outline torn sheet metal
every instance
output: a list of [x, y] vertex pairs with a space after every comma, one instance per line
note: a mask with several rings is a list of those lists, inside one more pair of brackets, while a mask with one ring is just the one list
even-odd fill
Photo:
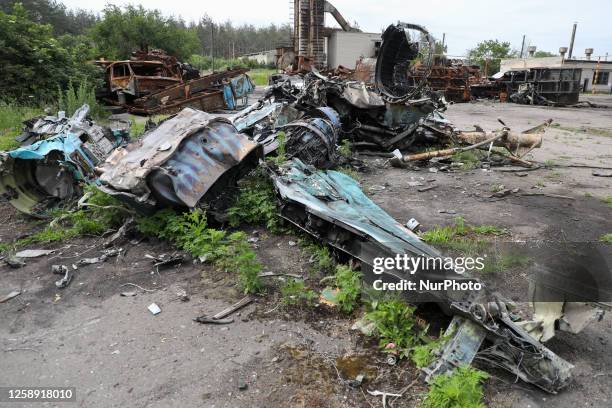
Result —
[[60, 132], [50, 137], [8, 152], [0, 152], [0, 194], [11, 202], [14, 207], [27, 214], [41, 216], [44, 210], [63, 200], [81, 196], [81, 182], [89, 183], [95, 180], [94, 167], [105, 159], [113, 150], [127, 139], [127, 131], [123, 130], [112, 131], [107, 128], [85, 120], [89, 107], [84, 104], [69, 121], [57, 123], [52, 127], [47, 125], [52, 122], [43, 118], [44, 125], [34, 127], [38, 135], [45, 135], [51, 130]]
[[[382, 41], [376, 64], [375, 83], [378, 90], [387, 101], [393, 103], [399, 103], [414, 98], [419, 95], [422, 90], [426, 85], [433, 61], [435, 41], [426, 29], [420, 25], [408, 23], [400, 23], [389, 26], [382, 35]], [[423, 73], [417, 77], [413, 74], [413, 69], [417, 64]]]
[[144, 135], [143, 138], [115, 151], [99, 168], [101, 188], [102, 190], [123, 200], [140, 211], [151, 211], [160, 206], [183, 207], [193, 208], [202, 201], [209, 201], [222, 193], [240, 177], [255, 167], [262, 154], [262, 147], [238, 132], [229, 120], [212, 116], [204, 112], [189, 108], [185, 108], [179, 113]]
[[237, 68], [229, 70], [217, 72], [184, 82], [179, 83], [142, 96], [134, 100], [123, 104], [131, 113], [140, 114], [177, 113], [182, 108], [189, 107], [209, 112], [224, 109], [235, 109], [245, 105], [249, 95], [254, 91], [254, 85], [246, 73], [249, 69]]
[[[420, 269], [413, 275], [402, 270], [386, 270], [379, 274], [374, 274], [374, 258], [406, 254], [411, 257], [441, 257], [438, 251], [421, 241], [419, 237], [396, 221], [368, 198], [353, 179], [339, 172], [318, 170], [294, 159], [277, 168], [267, 167], [280, 200], [280, 213], [282, 217], [321, 241], [350, 256], [359, 263], [365, 279], [371, 283], [377, 278], [387, 282], [410, 281], [417, 274], [421, 280], [437, 281], [450, 278], [460, 282], [479, 282], [477, 280], [443, 267]], [[436, 302], [446, 313], [464, 318], [468, 325], [479, 327], [473, 330], [460, 329], [456, 332], [475, 340], [466, 345], [461, 337], [448, 343], [465, 349], [466, 354], [471, 348], [469, 363], [475, 358], [511, 372], [520, 378], [545, 390], [554, 393], [567, 385], [570, 379], [572, 366], [541, 344], [511, 318], [508, 311], [503, 304], [483, 291], [464, 291], [442, 290], [433, 292], [403, 291], [409, 302]], [[431, 369], [432, 374], [440, 374], [452, 369], [454, 364], [441, 364]]]

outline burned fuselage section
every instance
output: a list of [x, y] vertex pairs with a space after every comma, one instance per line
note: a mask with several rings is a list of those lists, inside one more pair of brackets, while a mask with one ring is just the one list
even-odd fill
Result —
[[213, 117], [204, 112], [186, 108], [147, 133], [142, 138], [114, 151], [98, 169], [100, 186], [103, 191], [120, 199], [141, 212], [150, 213], [156, 209], [165, 207], [184, 208], [193, 208], [204, 202], [210, 204], [224, 195], [230, 193], [229, 188], [235, 184], [236, 180], [243, 176], [256, 166], [262, 154], [262, 147], [236, 131], [235, 127], [226, 119]]
[[[280, 215], [289, 222], [354, 260], [364, 273], [365, 280], [372, 284], [375, 280], [387, 283], [414, 282], [425, 279], [430, 282], [442, 282], [449, 279], [462, 283], [483, 283], [446, 267], [421, 268], [412, 275], [402, 270], [387, 269], [381, 272], [376, 270], [375, 258], [393, 258], [400, 256], [432, 258], [441, 257], [440, 253], [426, 244], [416, 235], [396, 221], [368, 198], [353, 179], [339, 172], [318, 170], [295, 159], [277, 167], [268, 166], [280, 203]], [[527, 332], [519, 322], [520, 318], [512, 313], [504, 302], [484, 290], [472, 291], [451, 289], [442, 291], [401, 291], [410, 303], [426, 302], [438, 304], [444, 312], [455, 317], [448, 336], [452, 337], [441, 353], [441, 357], [425, 370], [429, 377], [449, 371], [461, 364], [470, 364], [475, 359], [506, 370], [520, 378], [554, 394], [568, 384], [572, 365], [553, 353]]]
[[94, 170], [114, 149], [125, 142], [128, 137], [127, 131], [121, 129], [115, 130], [95, 124], [87, 119], [88, 105], [83, 105], [69, 119], [63, 115], [42, 117], [27, 121], [27, 125], [19, 139], [25, 144], [18, 149], [0, 153], [0, 194], [19, 210], [30, 215], [40, 216], [47, 209], [62, 201], [80, 197], [83, 183], [93, 183], [96, 178]]

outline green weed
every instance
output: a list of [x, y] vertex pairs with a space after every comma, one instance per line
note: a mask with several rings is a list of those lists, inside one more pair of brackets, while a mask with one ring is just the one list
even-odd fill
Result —
[[603, 235], [599, 238], [599, 242], [600, 241], [607, 243], [612, 243], [612, 233], [608, 233]]
[[130, 132], [130, 137], [132, 140], [136, 139], [144, 134], [146, 125], [146, 122], [139, 120], [135, 119], [131, 121], [129, 134]]
[[606, 196], [606, 197], [602, 199], [602, 202], [606, 204], [607, 206], [612, 207], [612, 196]]
[[334, 300], [338, 305], [341, 311], [345, 313], [351, 313], [357, 305], [360, 297], [361, 289], [361, 282], [362, 274], [345, 265], [337, 265], [335, 274], [333, 279], [338, 292], [334, 295]]
[[277, 165], [281, 165], [287, 161], [286, 150], [286, 136], [285, 132], [281, 131], [277, 133], [276, 140], [278, 146], [275, 152], [276, 156], [269, 158]]
[[343, 157], [347, 159], [351, 158], [352, 156], [352, 144], [350, 140], [348, 139], [344, 139], [338, 148], [338, 153]]
[[380, 339], [379, 344], [384, 348], [387, 344], [391, 343], [395, 344], [395, 350], [399, 352], [400, 358], [408, 357], [411, 349], [419, 344], [419, 334], [415, 334], [417, 325], [415, 317], [413, 315], [415, 308], [407, 305], [399, 299], [392, 299], [388, 300], [376, 301], [371, 304], [372, 310], [365, 314], [365, 318], [375, 323], [375, 330]]
[[503, 235], [508, 233], [507, 229], [503, 229], [493, 225], [488, 225], [484, 224], [486, 225], [480, 225], [471, 227], [472, 232], [477, 233], [475, 234], [490, 235]]
[[291, 278], [292, 279], [287, 280], [281, 288], [282, 302], [288, 305], [300, 305], [302, 304], [311, 305], [318, 296], [316, 292], [306, 287], [304, 280]]
[[89, 115], [94, 119], [98, 120], [107, 118], [109, 114], [102, 105], [99, 104], [95, 96], [95, 87], [83, 82], [75, 89], [71, 81], [66, 90], [62, 91], [60, 88], [58, 91], [58, 104], [59, 110], [65, 111], [67, 116], [71, 116], [74, 112], [84, 104], [88, 104], [90, 108]]
[[98, 190], [92, 186], [86, 186], [84, 192], [90, 196], [83, 207], [75, 210], [57, 209], [50, 212], [49, 216], [54, 218], [54, 221], [41, 230], [28, 237], [0, 246], [0, 252], [2, 252], [37, 243], [47, 243], [60, 241], [82, 235], [99, 235], [119, 226], [130, 212], [111, 196]]
[[228, 213], [230, 225], [235, 227], [244, 222], [253, 225], [263, 225], [272, 232], [281, 232], [283, 223], [281, 218], [278, 214], [276, 203], [276, 195], [271, 181], [262, 174], [256, 172], [240, 181], [240, 191], [233, 206], [229, 208]]
[[468, 366], [460, 366], [455, 369], [452, 374], [444, 374], [436, 376], [432, 381], [430, 388], [422, 405], [423, 408], [485, 408], [483, 401], [483, 391], [482, 382], [488, 378], [488, 374]]
[[231, 272], [237, 272], [241, 288], [247, 293], [259, 293], [263, 288], [263, 283], [259, 275], [262, 268], [248, 242], [245, 232], [235, 232], [228, 235], [225, 231], [208, 228], [206, 213], [202, 210], [198, 209], [178, 214], [171, 210], [167, 209], [158, 212], [151, 217], [137, 217], [137, 226], [140, 232], [168, 240], [172, 242], [179, 248], [188, 252], [193, 256], [212, 264], [218, 269]]
[[452, 157], [452, 161], [462, 163], [462, 170], [471, 170], [480, 166], [481, 160], [479, 155], [477, 152], [470, 150], [471, 151], [466, 151], [455, 153]]
[[317, 242], [312, 239], [308, 236], [306, 236], [298, 240], [301, 247], [312, 255], [312, 260], [314, 261], [316, 270], [319, 271], [327, 272], [331, 271], [334, 265], [334, 261], [332, 256], [328, 247]]

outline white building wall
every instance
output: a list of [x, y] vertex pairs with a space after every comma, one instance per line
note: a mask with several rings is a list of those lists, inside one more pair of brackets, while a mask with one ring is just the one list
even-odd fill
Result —
[[333, 31], [330, 36], [327, 43], [327, 64], [329, 68], [335, 68], [342, 65], [348, 68], [355, 68], [356, 61], [361, 57], [369, 58], [375, 56], [375, 43], [381, 41], [381, 34], [375, 33], [347, 32], [341, 31]]
[[252, 61], [255, 61], [260, 64], [273, 65], [275, 61], [276, 50], [271, 50], [267, 51], [263, 51], [259, 53], [245, 55], [242, 57]]

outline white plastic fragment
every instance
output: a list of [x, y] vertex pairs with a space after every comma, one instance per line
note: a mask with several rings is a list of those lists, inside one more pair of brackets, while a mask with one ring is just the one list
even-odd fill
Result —
[[160, 308], [156, 303], [153, 303], [148, 306], [148, 310], [154, 315], [161, 313], [161, 309]]

